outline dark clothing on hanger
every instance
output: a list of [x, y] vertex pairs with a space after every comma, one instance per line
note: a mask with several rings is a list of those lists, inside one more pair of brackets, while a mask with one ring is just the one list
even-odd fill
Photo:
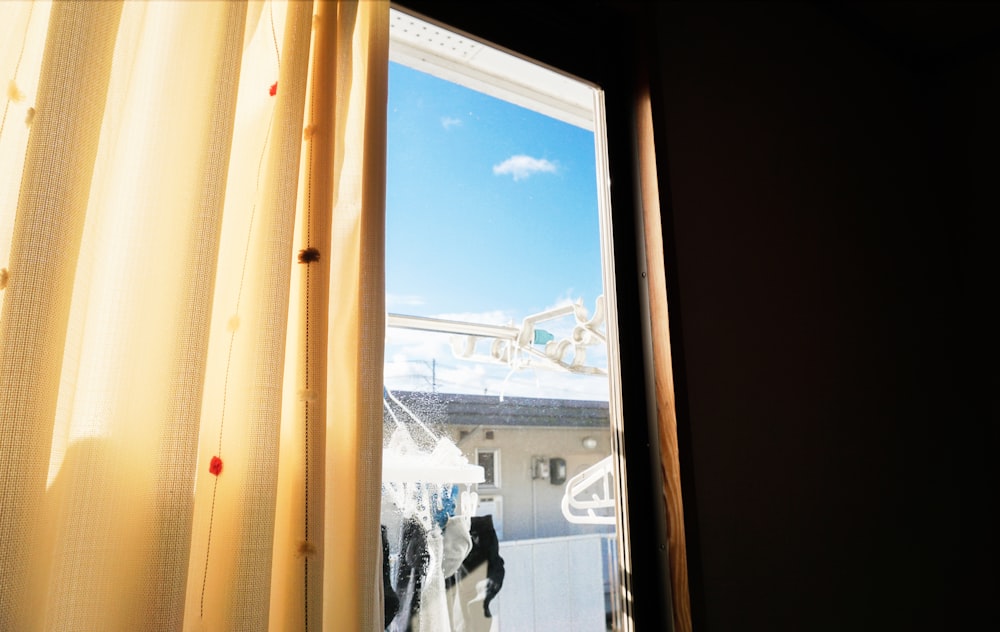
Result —
[[388, 626], [395, 616], [399, 609], [399, 599], [394, 590], [391, 582], [390, 551], [386, 525], [381, 525], [383, 590], [384, 596], [384, 628]]
[[396, 575], [396, 594], [398, 598], [398, 610], [386, 628], [392, 632], [412, 632], [412, 620], [420, 608], [420, 599], [424, 579], [427, 575], [427, 568], [429, 557], [425, 533], [419, 522], [411, 518], [404, 523], [402, 528], [400, 550]]
[[466, 557], [457, 572], [451, 577], [446, 579], [446, 587], [450, 587], [467, 576], [474, 570], [483, 564], [487, 564], [487, 586], [485, 598], [483, 605], [485, 617], [491, 617], [489, 606], [502, 587], [505, 573], [504, 562], [499, 553], [499, 544], [491, 515], [471, 517], [470, 533], [472, 544], [472, 549]]

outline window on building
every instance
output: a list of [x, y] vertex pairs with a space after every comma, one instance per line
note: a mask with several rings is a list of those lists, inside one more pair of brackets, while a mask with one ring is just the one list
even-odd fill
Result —
[[493, 449], [476, 449], [476, 461], [479, 466], [483, 468], [483, 482], [478, 484], [482, 488], [497, 488], [501, 487], [499, 465], [500, 465], [499, 450]]

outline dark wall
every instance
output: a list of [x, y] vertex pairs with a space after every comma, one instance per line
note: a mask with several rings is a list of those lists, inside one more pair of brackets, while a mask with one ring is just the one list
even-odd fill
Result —
[[987, 46], [939, 63], [849, 11], [787, 3], [663, 3], [656, 9], [657, 133], [678, 388], [683, 475], [695, 630], [869, 630], [968, 629], [995, 599], [995, 523], [988, 516], [996, 504], [992, 460], [996, 411], [987, 400], [998, 392], [987, 299], [998, 287], [990, 260], [992, 214], [996, 213], [997, 54]]

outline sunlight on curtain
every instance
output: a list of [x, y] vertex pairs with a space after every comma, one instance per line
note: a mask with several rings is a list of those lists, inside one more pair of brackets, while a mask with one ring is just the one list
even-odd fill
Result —
[[20, 0], [0, 3], [0, 77], [6, 84], [0, 134], [0, 562], [0, 629], [189, 630], [381, 629], [378, 510], [380, 480], [385, 104], [388, 33], [388, 2], [50, 2]]

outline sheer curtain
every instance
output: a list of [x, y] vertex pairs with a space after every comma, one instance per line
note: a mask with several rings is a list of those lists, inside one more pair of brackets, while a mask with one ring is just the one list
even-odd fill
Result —
[[387, 2], [228, 2], [52, 2], [17, 0], [0, 3], [0, 77], [5, 83], [0, 141], [0, 630], [165, 630], [374, 630], [382, 627], [379, 517], [383, 304], [385, 117], [389, 9]]

